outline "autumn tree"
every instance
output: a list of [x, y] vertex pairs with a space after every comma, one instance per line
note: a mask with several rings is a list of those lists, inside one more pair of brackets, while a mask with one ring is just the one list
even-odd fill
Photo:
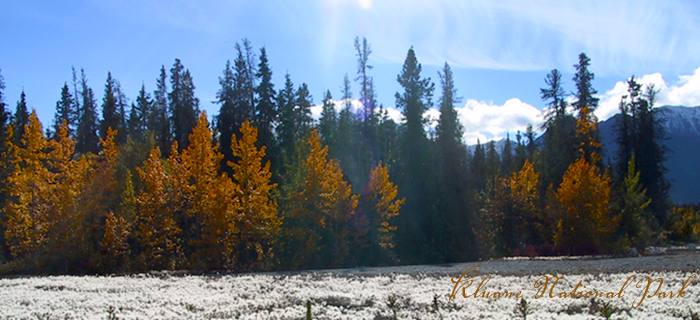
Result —
[[149, 157], [142, 168], [136, 168], [143, 187], [136, 198], [137, 208], [135, 226], [136, 237], [139, 248], [139, 260], [143, 268], [162, 269], [172, 267], [181, 250], [180, 231], [173, 216], [173, 196], [171, 179], [161, 158], [160, 151], [157, 147], [150, 151]]
[[[395, 257], [392, 250], [395, 246], [395, 233], [397, 229], [395, 219], [399, 214], [400, 208], [406, 202], [405, 198], [398, 199], [398, 187], [390, 180], [388, 168], [380, 162], [371, 172], [368, 184], [365, 189], [360, 200], [359, 215], [362, 219], [355, 219], [355, 233], [362, 238], [354, 240], [355, 249], [362, 249], [363, 262], [373, 265], [391, 263]], [[366, 231], [360, 229], [366, 223]], [[360, 234], [360, 230], [365, 232]]]
[[185, 172], [171, 172], [178, 179], [185, 178], [177, 183], [185, 198], [181, 204], [185, 213], [179, 222], [184, 226], [184, 237], [187, 242], [185, 253], [189, 255], [191, 265], [201, 268], [222, 268], [232, 263], [232, 256], [236, 244], [235, 221], [237, 209], [232, 203], [231, 195], [236, 193], [236, 187], [226, 175], [219, 175], [219, 166], [223, 156], [219, 151], [219, 145], [212, 143], [212, 132], [206, 117], [206, 112], [202, 112], [196, 125], [188, 138], [189, 146], [183, 150], [181, 157], [182, 168]]
[[48, 231], [51, 226], [51, 219], [49, 210], [52, 191], [51, 186], [53, 175], [44, 164], [47, 159], [46, 149], [48, 146], [48, 142], [42, 131], [41, 125], [34, 110], [29, 118], [29, 124], [25, 126], [21, 142], [22, 147], [11, 143], [12, 152], [17, 155], [14, 164], [16, 173], [8, 178], [9, 185], [7, 194], [15, 200], [7, 203], [5, 227], [5, 239], [12, 255], [15, 259], [24, 257], [34, 252], [46, 244]]
[[239, 161], [228, 163], [233, 172], [233, 178], [236, 185], [233, 196], [239, 205], [238, 220], [236, 230], [239, 243], [236, 251], [237, 263], [244, 270], [258, 270], [269, 266], [273, 256], [272, 249], [277, 239], [281, 224], [281, 220], [277, 213], [277, 203], [272, 197], [277, 184], [271, 182], [270, 161], [263, 163], [267, 147], [256, 148], [258, 129], [251, 126], [247, 119], [240, 128], [241, 138], [232, 137], [231, 144], [232, 155]]
[[558, 219], [556, 231], [554, 238], [554, 243], [560, 253], [577, 254], [598, 254], [602, 252], [607, 244], [611, 242], [611, 237], [617, 227], [620, 217], [612, 215], [609, 209], [610, 197], [610, 178], [607, 174], [601, 175], [598, 168], [583, 158], [579, 158], [567, 171], [559, 188], [556, 196], [563, 210]]
[[327, 159], [329, 148], [321, 146], [317, 130], [313, 130], [308, 140], [306, 157], [296, 162], [296, 166], [287, 173], [290, 177], [285, 195], [284, 218], [284, 229], [286, 241], [283, 245], [284, 256], [291, 269], [345, 266], [347, 262], [349, 250], [350, 230], [347, 223], [354, 215], [358, 204], [359, 195], [352, 195], [352, 186], [345, 181], [337, 161]]
[[536, 250], [546, 241], [542, 236], [547, 233], [548, 226], [545, 217], [541, 214], [539, 204], [539, 192], [538, 187], [540, 174], [536, 172], [534, 167], [527, 159], [521, 170], [508, 177], [500, 178], [496, 180], [494, 195], [489, 204], [493, 218], [491, 228], [495, 235], [495, 243], [497, 254], [502, 255], [509, 255], [536, 254]]

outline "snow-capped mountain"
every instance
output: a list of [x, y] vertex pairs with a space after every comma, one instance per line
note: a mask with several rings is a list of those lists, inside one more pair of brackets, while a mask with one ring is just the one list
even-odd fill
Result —
[[[700, 106], [693, 107], [671, 106], [663, 106], [658, 109], [659, 114], [663, 117], [663, 125], [667, 138], [664, 143], [668, 149], [667, 160], [665, 164], [668, 170], [666, 176], [671, 184], [670, 196], [675, 203], [700, 203]], [[616, 123], [620, 118], [619, 114], [609, 119], [599, 123], [600, 136], [603, 147], [605, 161], [614, 161], [618, 147], [615, 141], [614, 128]]]

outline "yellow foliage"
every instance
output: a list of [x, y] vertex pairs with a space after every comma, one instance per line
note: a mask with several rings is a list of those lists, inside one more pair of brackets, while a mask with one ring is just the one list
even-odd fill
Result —
[[6, 210], [6, 224], [5, 237], [13, 257], [18, 258], [34, 252], [45, 245], [48, 239], [47, 234], [55, 221], [51, 215], [56, 178], [56, 174], [50, 171], [45, 165], [48, 160], [48, 152], [49, 144], [42, 130], [42, 126], [37, 117], [35, 109], [29, 117], [29, 124], [25, 126], [22, 139], [23, 149], [11, 143], [11, 151], [15, 156], [15, 174], [8, 178], [9, 186], [8, 190], [9, 196], [15, 201], [9, 201]]
[[577, 134], [580, 140], [579, 151], [580, 155], [588, 162], [594, 164], [598, 164], [601, 160], [600, 155], [595, 151], [602, 147], [602, 143], [598, 142], [596, 137], [596, 133], [598, 125], [598, 121], [594, 114], [591, 111], [589, 107], [585, 106], [579, 111], [579, 116], [577, 122]]
[[338, 266], [344, 263], [343, 259], [347, 258], [349, 249], [349, 233], [348, 221], [354, 216], [359, 200], [359, 195], [352, 195], [352, 187], [344, 179], [342, 171], [336, 160], [327, 160], [328, 152], [328, 146], [322, 147], [317, 130], [313, 130], [308, 140], [309, 152], [294, 190], [289, 195], [288, 200], [291, 204], [286, 215], [291, 226], [288, 231], [290, 240], [298, 245], [298, 250], [293, 250], [291, 260], [292, 267], [307, 267], [317, 265], [327, 265]]
[[[172, 183], [160, 158], [160, 152], [158, 148], [153, 148], [143, 168], [136, 168], [142, 183], [142, 189], [136, 200], [138, 207], [136, 226], [136, 237], [142, 249], [141, 257], [148, 266], [157, 268], [166, 266], [166, 256], [179, 252], [179, 238], [180, 230], [173, 217], [172, 194]], [[177, 149], [173, 149], [175, 154]]]
[[376, 210], [378, 223], [379, 241], [379, 245], [383, 248], [388, 249], [394, 248], [393, 237], [393, 233], [398, 228], [390, 224], [391, 219], [399, 215], [399, 211], [401, 207], [405, 202], [405, 198], [399, 199], [395, 199], [398, 195], [398, 187], [389, 180], [388, 169], [380, 162], [375, 169], [371, 170], [368, 186], [368, 191], [369, 201], [374, 203], [374, 210]]
[[597, 168], [581, 158], [569, 167], [557, 192], [557, 199], [563, 211], [560, 215], [555, 236], [555, 244], [560, 251], [572, 253], [598, 253], [601, 248], [601, 244], [606, 242], [615, 230], [620, 219], [619, 215], [613, 219], [609, 210], [610, 194], [610, 177], [606, 175], [600, 175]]
[[[262, 162], [265, 155], [265, 145], [259, 149], [255, 146], [258, 130], [250, 125], [247, 119], [240, 128], [241, 136], [239, 141], [234, 134], [231, 140], [232, 155], [239, 160], [235, 162], [228, 161], [228, 165], [233, 169], [233, 178], [237, 186], [235, 195], [240, 208], [239, 224], [238, 228], [242, 252], [238, 252], [239, 260], [252, 260], [250, 264], [258, 264], [267, 258], [272, 258], [272, 246], [280, 229], [281, 221], [278, 216], [277, 204], [271, 197], [271, 193], [278, 185], [270, 182], [272, 175], [269, 161], [263, 166]], [[256, 258], [249, 258], [252, 254]]]

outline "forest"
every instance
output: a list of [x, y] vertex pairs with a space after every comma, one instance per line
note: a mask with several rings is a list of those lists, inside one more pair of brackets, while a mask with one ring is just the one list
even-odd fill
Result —
[[[72, 79], [58, 89], [54, 120], [45, 127], [33, 111], [29, 112], [24, 92], [11, 113], [0, 74], [0, 274], [103, 274], [172, 270], [245, 272], [391, 265], [453, 263], [509, 256], [578, 255], [643, 253], [647, 246], [700, 241], [700, 210], [695, 206], [674, 206], [668, 195], [670, 184], [666, 177], [663, 116], [654, 110], [657, 90], [629, 78], [627, 95], [620, 101], [621, 120], [615, 130], [619, 153], [603, 156], [597, 132], [597, 92], [592, 86], [591, 59], [584, 53], [579, 54], [572, 94], [564, 90], [562, 75], [556, 68], [546, 75], [540, 95], [547, 105], [539, 139], [531, 126], [497, 150], [493, 141], [467, 148], [455, 107], [461, 100], [448, 62], [437, 75], [437, 86], [423, 70], [412, 47], [396, 79], [403, 90], [395, 93], [395, 108], [402, 112], [403, 121], [395, 122], [377, 101], [369, 59], [372, 52], [367, 39], [354, 38], [358, 72], [342, 79], [340, 96], [335, 100], [330, 90], [322, 93], [321, 118], [312, 118], [313, 97], [306, 84], [295, 85], [288, 73], [276, 88], [264, 46], [257, 51], [246, 38], [235, 45], [236, 59], [225, 63], [217, 94], [218, 114], [202, 112], [191, 73], [178, 58], [169, 69], [161, 65], [152, 93], [144, 83], [135, 99], [129, 99], [111, 73], [107, 74], [102, 101], [97, 101], [84, 71], [73, 68]], [[428, 126], [425, 112], [434, 107], [441, 113], [435, 127]]]

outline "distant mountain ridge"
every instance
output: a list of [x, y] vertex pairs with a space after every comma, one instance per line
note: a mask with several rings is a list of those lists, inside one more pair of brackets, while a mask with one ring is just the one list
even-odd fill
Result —
[[[667, 169], [666, 177], [671, 183], [670, 197], [675, 204], [700, 204], [700, 106], [691, 107], [679, 106], [663, 106], [656, 109], [663, 118], [663, 125], [667, 139], [663, 142], [669, 151], [665, 165]], [[599, 136], [603, 146], [602, 155], [604, 162], [611, 163], [615, 161], [618, 147], [615, 137], [614, 129], [621, 116], [618, 114], [599, 123]], [[495, 147], [500, 155], [506, 140], [505, 139], [495, 142]], [[541, 148], [544, 142], [544, 133], [535, 140], [536, 145]], [[467, 150], [473, 154], [476, 145], [470, 145]], [[514, 141], [511, 147], [515, 147]]]
[[[663, 118], [662, 124], [665, 130], [666, 138], [664, 143], [668, 150], [665, 165], [667, 169], [666, 177], [671, 183], [670, 196], [674, 203], [683, 204], [700, 203], [700, 106], [693, 107], [675, 106], [663, 106], [658, 108], [659, 115]], [[615, 138], [614, 129], [621, 116], [617, 115], [599, 123], [600, 140], [603, 144], [603, 157], [606, 161], [614, 161], [618, 148]]]

